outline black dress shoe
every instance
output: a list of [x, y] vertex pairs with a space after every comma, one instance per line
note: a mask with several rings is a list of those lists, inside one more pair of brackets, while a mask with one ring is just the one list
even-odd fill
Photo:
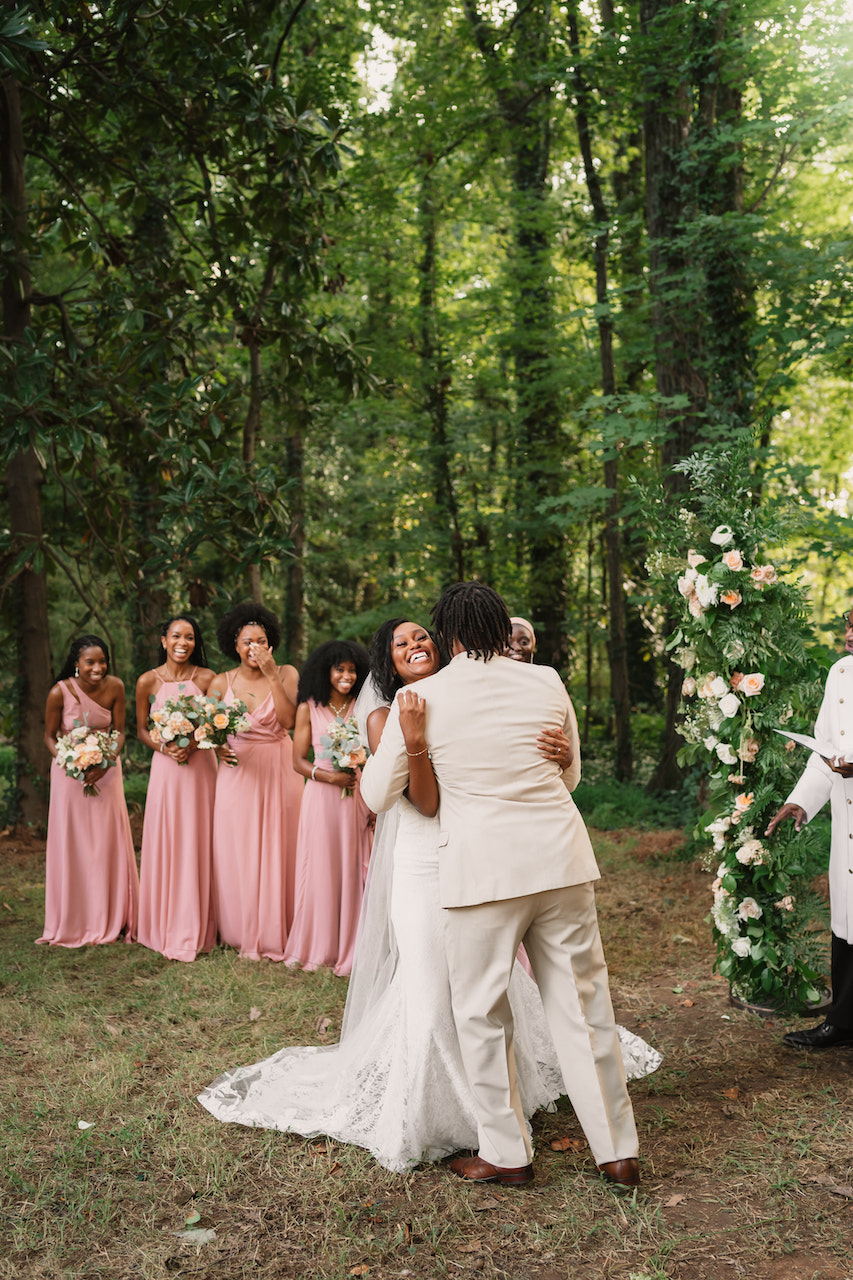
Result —
[[783, 1042], [786, 1046], [798, 1048], [821, 1049], [836, 1047], [853, 1046], [853, 1030], [837, 1027], [825, 1022], [809, 1030], [789, 1033], [783, 1036]]

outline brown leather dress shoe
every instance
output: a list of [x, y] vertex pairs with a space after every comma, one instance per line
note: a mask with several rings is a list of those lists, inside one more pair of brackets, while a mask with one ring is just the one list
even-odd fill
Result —
[[473, 1182], [496, 1182], [504, 1186], [520, 1186], [534, 1181], [533, 1164], [522, 1167], [513, 1168], [496, 1166], [476, 1156], [456, 1156], [449, 1160], [448, 1165], [452, 1172], [465, 1180]]
[[640, 1185], [639, 1163], [637, 1158], [627, 1158], [606, 1163], [599, 1166], [599, 1170], [605, 1180], [613, 1186], [614, 1190], [625, 1192], [632, 1190]]

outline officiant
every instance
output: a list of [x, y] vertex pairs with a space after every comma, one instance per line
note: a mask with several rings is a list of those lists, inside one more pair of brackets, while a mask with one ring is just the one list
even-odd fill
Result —
[[815, 725], [814, 736], [818, 741], [830, 744], [834, 753], [829, 760], [812, 751], [802, 775], [785, 803], [770, 821], [765, 833], [768, 837], [782, 820], [793, 818], [797, 832], [818, 813], [828, 799], [831, 804], [831, 841], [829, 875], [831, 925], [831, 973], [832, 1003], [826, 1013], [824, 1022], [813, 1028], [785, 1035], [782, 1040], [788, 1047], [819, 1049], [853, 1045], [853, 765], [847, 758], [853, 756], [853, 612], [852, 608], [844, 618], [846, 654], [829, 669], [821, 707]]

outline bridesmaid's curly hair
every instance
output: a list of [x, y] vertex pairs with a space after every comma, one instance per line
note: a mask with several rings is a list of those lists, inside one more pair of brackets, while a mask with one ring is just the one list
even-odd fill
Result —
[[260, 605], [247, 601], [238, 605], [224, 615], [217, 626], [217, 640], [221, 653], [227, 658], [239, 661], [236, 646], [236, 639], [242, 629], [247, 625], [254, 624], [262, 628], [266, 635], [270, 648], [273, 652], [279, 645], [281, 638], [281, 627], [275, 615]]
[[58, 681], [66, 680], [75, 675], [77, 665], [80, 653], [85, 649], [97, 647], [101, 649], [106, 657], [107, 673], [110, 669], [110, 652], [105, 640], [93, 634], [85, 634], [72, 641], [64, 664], [57, 678]]
[[194, 648], [191, 656], [195, 666], [199, 668], [208, 668], [208, 663], [203, 638], [197, 621], [190, 613], [179, 613], [168, 618], [160, 627], [160, 640], [157, 661], [157, 666], [165, 663], [167, 657], [164, 641], [170, 627], [176, 621], [185, 621], [192, 627], [194, 639]]
[[370, 660], [367, 650], [360, 644], [346, 640], [332, 640], [319, 645], [307, 658], [299, 677], [297, 703], [313, 700], [319, 705], [327, 704], [331, 695], [331, 668], [343, 662], [352, 662], [356, 668], [357, 678], [349, 696], [354, 698], [359, 693], [369, 672]]
[[507, 607], [501, 596], [487, 584], [474, 580], [454, 585], [446, 590], [431, 610], [436, 632], [442, 648], [449, 653], [455, 640], [462, 645], [468, 654], [485, 661], [504, 653], [511, 636], [511, 622]]

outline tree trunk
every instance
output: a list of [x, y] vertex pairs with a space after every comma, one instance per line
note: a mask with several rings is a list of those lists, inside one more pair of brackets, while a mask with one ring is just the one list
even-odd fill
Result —
[[[608, 652], [616, 747], [615, 776], [620, 781], [630, 780], [633, 770], [630, 697], [628, 676], [617, 451], [614, 441], [605, 455], [604, 480], [608, 496], [605, 517], [604, 533], [610, 602], [609, 615]], [[580, 65], [580, 44], [576, 9], [570, 9], [568, 16], [571, 48], [573, 57], [577, 129], [587, 184], [596, 225], [594, 253], [602, 391], [605, 397], [615, 396], [617, 388], [613, 343], [613, 326], [608, 303], [609, 214], [593, 159], [589, 112], [590, 92]]]
[[[561, 431], [561, 408], [552, 374], [552, 351], [555, 329], [552, 283], [549, 165], [550, 161], [552, 88], [543, 73], [549, 55], [550, 5], [547, 0], [519, 3], [511, 20], [512, 38], [504, 40], [478, 10], [476, 0], [465, 0], [465, 8], [478, 49], [482, 54], [506, 132], [513, 180], [512, 209], [514, 254], [512, 286], [515, 298], [512, 355], [516, 378], [519, 485], [519, 525], [526, 543], [530, 612], [537, 625], [539, 658], [557, 668], [566, 666], [567, 562], [564, 533], [539, 512], [543, 501], [559, 495], [565, 487], [564, 442]], [[510, 44], [513, 50], [511, 57], [502, 51]]]
[[286, 474], [289, 482], [289, 509], [291, 522], [289, 531], [292, 542], [292, 552], [287, 562], [283, 624], [283, 636], [286, 660], [298, 665], [305, 656], [304, 595], [305, 511], [304, 470], [304, 442], [301, 418], [298, 414], [285, 439]]
[[[5, 480], [11, 534], [18, 549], [31, 546], [34, 553], [14, 581], [11, 635], [14, 639], [17, 680], [16, 752], [17, 784], [19, 790], [18, 819], [25, 824], [42, 824], [46, 820], [48, 753], [43, 741], [45, 704], [51, 681], [51, 660], [48, 623], [46, 578], [40, 546], [43, 534], [40, 495], [43, 475], [33, 446], [15, 452], [8, 466]], [[14, 262], [2, 280], [3, 341], [11, 345], [22, 342], [30, 320], [31, 276], [26, 252], [27, 208], [24, 143], [19, 84], [13, 77], [4, 77], [0, 84], [0, 226], [4, 240], [14, 245]], [[6, 420], [3, 430], [10, 435], [15, 431], [16, 420]]]
[[457, 501], [453, 483], [448, 435], [448, 392], [450, 385], [450, 368], [442, 349], [439, 330], [436, 290], [437, 248], [437, 215], [432, 187], [432, 175], [428, 164], [422, 177], [419, 214], [422, 254], [419, 270], [420, 278], [419, 299], [420, 351], [423, 385], [423, 401], [431, 429], [434, 484], [437, 503], [442, 519], [441, 539], [447, 544], [446, 552], [450, 580], [463, 581], [467, 576]]

